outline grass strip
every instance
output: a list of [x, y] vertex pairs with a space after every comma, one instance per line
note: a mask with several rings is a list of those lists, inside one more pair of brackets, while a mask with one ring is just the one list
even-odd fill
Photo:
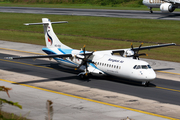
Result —
[[2, 111], [1, 112], [3, 116], [3, 120], [30, 120], [25, 117], [27, 116], [18, 115], [20, 116], [13, 114], [15, 113], [10, 113]]
[[[47, 3], [27, 3], [19, 2], [15, 3], [5, 2], [0, 2], [0, 6], [11, 7], [32, 7], [49, 8], [69, 8], [86, 9], [104, 9], [121, 10], [142, 10], [149, 11], [149, 8], [146, 6], [142, 4], [141, 3], [140, 5], [141, 1], [136, 0], [134, 1], [124, 2], [120, 4], [112, 5], [105, 5], [91, 4], [87, 4], [81, 3], [83, 4], [74, 4], [66, 3], [68, 4], [62, 3], [53, 4]], [[153, 11], [160, 11], [160, 8], [153, 8]], [[180, 9], [176, 9], [175, 12], [180, 11]], [[147, 13], [148, 15], [148, 12]]]
[[[85, 43], [87, 46], [87, 50], [121, 49], [130, 47], [131, 42], [133, 42], [134, 46], [138, 46], [142, 42], [147, 43], [143, 45], [145, 46], [150, 45], [158, 43], [175, 43], [180, 45], [179, 34], [178, 36], [179, 26], [178, 28], [179, 21], [161, 20], [138, 19], [116, 18], [100, 17], [78, 16], [45, 15], [39, 14], [31, 14], [9, 13], [0, 13], [1, 17], [0, 28], [0, 40], [6, 40], [18, 42], [22, 42], [34, 44], [45, 45], [44, 39], [43, 28], [42, 26], [24, 26], [23, 23], [27, 23], [40, 22], [42, 17], [46, 17], [54, 21], [59, 21], [61, 20], [70, 22], [67, 24], [58, 24], [53, 26], [55, 32], [63, 43], [68, 45], [76, 49], [80, 49]], [[180, 46], [175, 46], [171, 47], [161, 48], [154, 50], [144, 52], [150, 54], [148, 58], [164, 60], [180, 62]]]

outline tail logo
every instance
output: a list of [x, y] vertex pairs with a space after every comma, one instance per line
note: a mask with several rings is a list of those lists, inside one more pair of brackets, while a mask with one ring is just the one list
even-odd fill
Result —
[[53, 44], [53, 40], [51, 36], [47, 33], [48, 41], [51, 46]]

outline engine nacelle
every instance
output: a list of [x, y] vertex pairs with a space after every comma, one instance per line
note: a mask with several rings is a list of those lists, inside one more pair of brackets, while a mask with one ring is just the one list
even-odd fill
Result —
[[160, 5], [160, 10], [164, 13], [169, 13], [174, 11], [175, 9], [171, 3], [164, 3]]
[[134, 55], [134, 51], [132, 50], [127, 50], [125, 51], [123, 56], [126, 57], [133, 56]]

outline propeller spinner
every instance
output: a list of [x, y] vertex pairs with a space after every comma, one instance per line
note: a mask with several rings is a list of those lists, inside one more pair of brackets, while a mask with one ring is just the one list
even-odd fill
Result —
[[144, 53], [139, 54], [139, 51], [141, 47], [143, 44], [143, 43], [140, 44], [138, 48], [139, 49], [134, 49], [133, 46], [132, 42], [131, 45], [131, 50], [135, 53], [133, 55], [125, 56], [128, 57], [133, 57], [133, 59], [138, 59], [139, 61], [139, 56], [144, 56], [142, 55], [148, 56], [148, 54]]
[[[89, 75], [88, 74], [88, 63], [93, 63], [94, 65], [94, 62], [87, 60], [89, 59], [91, 55], [94, 55], [92, 54], [96, 51], [91, 52], [90, 54], [86, 55], [85, 50], [85, 44], [83, 47], [83, 54], [84, 58], [80, 58], [79, 57], [77, 58], [82, 59], [81, 65], [80, 63], [79, 65], [76, 69], [75, 67], [75, 70], [79, 69], [83, 64], [85, 67], [85, 76]], [[76, 57], [77, 57], [77, 56], [76, 55]]]

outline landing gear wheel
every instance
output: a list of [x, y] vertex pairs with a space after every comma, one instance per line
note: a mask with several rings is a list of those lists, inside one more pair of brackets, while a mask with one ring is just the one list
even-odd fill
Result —
[[150, 83], [149, 81], [145, 81], [147, 82], [142, 82], [142, 85], [146, 86], [144, 87], [149, 87]]
[[82, 79], [84, 79], [88, 77], [84, 74], [81, 74], [80, 77]]
[[150, 11], [148, 12], [153, 13], [152, 8], [153, 7], [150, 7]]
[[82, 79], [88, 79], [88, 74], [85, 74], [84, 72], [77, 75]]
[[146, 82], [145, 86], [148, 87], [149, 87], [150, 82], [148, 82], [150, 81]]

